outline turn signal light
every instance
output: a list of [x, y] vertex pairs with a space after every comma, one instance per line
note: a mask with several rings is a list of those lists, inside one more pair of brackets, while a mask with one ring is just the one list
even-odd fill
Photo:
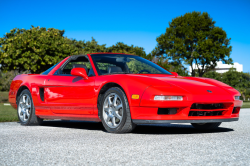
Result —
[[139, 99], [139, 95], [135, 94], [133, 94], [132, 97], [132, 99]]
[[155, 95], [154, 100], [163, 100], [176, 101], [182, 101], [183, 99], [183, 97], [181, 96], [156, 96]]

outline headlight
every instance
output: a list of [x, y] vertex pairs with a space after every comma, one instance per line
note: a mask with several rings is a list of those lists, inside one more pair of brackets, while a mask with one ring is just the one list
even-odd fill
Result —
[[183, 99], [183, 97], [181, 96], [156, 96], [155, 95], [154, 100], [169, 100], [174, 101], [172, 100], [178, 101], [182, 101]]
[[235, 100], [240, 100], [240, 96], [235, 96]]

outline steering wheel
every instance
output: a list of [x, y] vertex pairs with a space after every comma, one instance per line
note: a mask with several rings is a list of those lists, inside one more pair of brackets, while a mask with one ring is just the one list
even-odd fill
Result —
[[144, 69], [140, 71], [136, 74], [139, 74], [143, 72], [152, 73], [148, 70]]

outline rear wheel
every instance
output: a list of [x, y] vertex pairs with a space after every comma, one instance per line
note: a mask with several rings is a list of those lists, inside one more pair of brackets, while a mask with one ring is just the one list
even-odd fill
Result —
[[191, 123], [191, 125], [197, 129], [204, 130], [210, 130], [218, 128], [220, 126], [221, 122], [217, 122], [219, 123]]
[[29, 90], [25, 89], [27, 90], [23, 90], [17, 100], [18, 102], [17, 112], [19, 120], [22, 126], [23, 125], [38, 125], [42, 124], [43, 120], [35, 115], [35, 111], [32, 98], [30, 93]]
[[116, 87], [112, 88], [110, 88], [104, 95], [103, 100], [102, 98], [101, 117], [102, 123], [104, 127], [108, 132], [113, 133], [126, 133], [130, 132], [134, 129], [136, 125], [132, 122], [130, 112], [129, 105], [125, 94], [120, 88]]

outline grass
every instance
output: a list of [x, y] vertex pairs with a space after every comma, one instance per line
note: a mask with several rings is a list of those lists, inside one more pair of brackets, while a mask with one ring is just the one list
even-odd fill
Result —
[[16, 109], [15, 109], [11, 106], [6, 106], [2, 103], [8, 103], [8, 92], [0, 92], [0, 122], [10, 122], [19, 121], [17, 116], [17, 112]]
[[0, 92], [0, 103], [8, 103], [8, 92]]
[[0, 103], [0, 122], [10, 122], [19, 121], [18, 118], [17, 114], [17, 110], [15, 109], [11, 106], [4, 106], [4, 104], [2, 103]]
[[243, 106], [240, 108], [250, 108], [250, 102], [248, 101], [244, 102], [243, 101]]

